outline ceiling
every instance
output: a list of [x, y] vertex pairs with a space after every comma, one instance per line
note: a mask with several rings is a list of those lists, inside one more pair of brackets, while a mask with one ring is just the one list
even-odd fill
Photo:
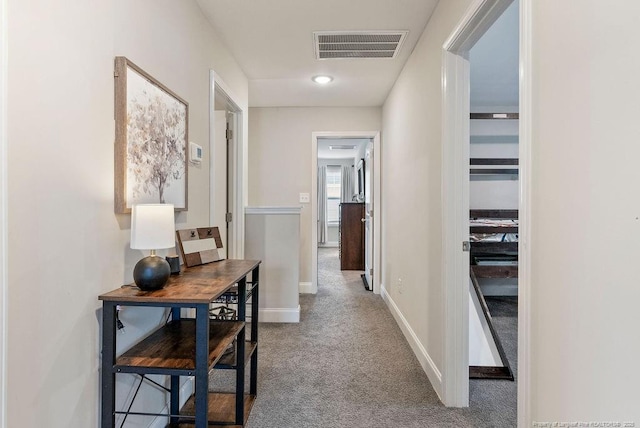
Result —
[[[254, 107], [289, 106], [295, 107], [314, 106], [380, 106], [384, 101], [421, 34], [438, 0], [325, 0], [321, 3], [311, 0], [196, 0], [249, 79], [249, 106]], [[516, 0], [483, 36], [470, 51], [471, 75], [471, 108], [477, 111], [495, 107], [518, 107], [518, 28], [519, 6]], [[340, 59], [318, 60], [315, 55], [314, 32], [323, 31], [409, 31], [397, 55], [394, 59]], [[334, 81], [326, 86], [317, 85], [310, 79], [319, 73], [334, 76]]]
[[[283, 106], [381, 106], [412, 51], [436, 5], [438, 0], [306, 0], [197, 0], [204, 13], [247, 76], [249, 83], [249, 106], [254, 107]], [[338, 59], [316, 60], [314, 48], [314, 31], [375, 31], [380, 30], [409, 30], [397, 56], [392, 59]], [[320, 86], [310, 79], [319, 74], [329, 74], [335, 79], [329, 85]]]

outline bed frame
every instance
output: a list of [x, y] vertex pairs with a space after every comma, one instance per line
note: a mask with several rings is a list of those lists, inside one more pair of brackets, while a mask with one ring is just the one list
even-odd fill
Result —
[[[488, 264], [478, 265], [477, 261], [482, 260], [488, 263], [492, 260], [499, 261], [517, 261], [518, 247], [518, 242], [471, 242], [470, 245], [471, 268], [477, 278], [518, 278], [518, 269], [517, 264], [513, 265]], [[503, 220], [507, 219], [518, 220], [518, 210], [470, 210], [470, 219], [499, 219]], [[470, 226], [470, 234], [489, 234], [518, 233], [518, 226], [502, 227], [484, 225], [482, 226]]]

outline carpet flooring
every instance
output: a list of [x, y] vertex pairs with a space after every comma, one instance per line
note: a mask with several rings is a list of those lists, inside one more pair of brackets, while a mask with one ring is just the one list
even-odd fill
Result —
[[[318, 294], [300, 294], [301, 322], [296, 324], [260, 324], [259, 335], [258, 394], [247, 424], [248, 428], [408, 427], [516, 427], [515, 382], [475, 380], [470, 382], [470, 408], [454, 409], [443, 406], [394, 319], [380, 296], [364, 289], [359, 271], [340, 271], [337, 249], [323, 249], [318, 250], [319, 263]], [[232, 372], [215, 370], [211, 377], [211, 388], [215, 390], [226, 389], [221, 386], [232, 384]], [[502, 344], [511, 351], [514, 347]]]

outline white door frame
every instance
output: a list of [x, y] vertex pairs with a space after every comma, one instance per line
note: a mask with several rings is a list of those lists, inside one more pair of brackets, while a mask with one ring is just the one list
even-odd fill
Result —
[[531, 209], [532, 163], [532, 122], [533, 118], [532, 95], [533, 91], [532, 74], [532, 56], [533, 52], [532, 43], [532, 10], [533, 0], [519, 0], [520, 17], [519, 44], [519, 166], [520, 201], [519, 205], [518, 290], [518, 382], [517, 386], [518, 402], [517, 415], [519, 428], [531, 426], [531, 374], [530, 370], [531, 352], [531, 247], [531, 228], [532, 220]]
[[[371, 237], [375, 236], [373, 229], [372, 219], [375, 214], [374, 210], [376, 206], [376, 201], [374, 200], [372, 192], [373, 186], [371, 182], [375, 174], [375, 168], [376, 154], [372, 142], [366, 144], [365, 151], [365, 177], [369, 174], [369, 178], [365, 180], [365, 230], [365, 278], [367, 282], [367, 286], [373, 291], [373, 278], [371, 266], [375, 266], [373, 258], [373, 252], [374, 246]], [[371, 210], [368, 209], [370, 206]]]
[[312, 276], [312, 282], [310, 292], [314, 294], [318, 291], [318, 271], [317, 267], [318, 257], [317, 234], [318, 230], [317, 201], [317, 194], [318, 138], [326, 137], [333, 138], [343, 137], [346, 138], [373, 138], [374, 152], [379, 154], [374, 156], [373, 175], [373, 195], [374, 207], [373, 222], [374, 246], [373, 257], [374, 273], [372, 277], [372, 291], [376, 294], [380, 294], [380, 284], [382, 276], [381, 253], [381, 202], [380, 131], [338, 131], [336, 132], [312, 132], [312, 145], [311, 216]]
[[[475, 0], [443, 46], [443, 153], [442, 157], [443, 169], [443, 280], [445, 316], [445, 350], [442, 383], [444, 404], [448, 406], [465, 407], [469, 405], [468, 350], [468, 253], [462, 251], [462, 242], [468, 239], [469, 185], [468, 173], [469, 161], [469, 70], [468, 51], [514, 0]], [[520, 0], [520, 128], [519, 132], [520, 168], [519, 284], [518, 394], [518, 426], [526, 427], [530, 412], [529, 397], [529, 324], [530, 250], [529, 246], [530, 226], [529, 204], [530, 182], [530, 126], [531, 122], [530, 93], [530, 65], [531, 51], [530, 8], [532, 0]]]
[[232, 160], [228, 174], [229, 180], [227, 184], [230, 191], [228, 208], [233, 217], [227, 238], [228, 246], [226, 257], [240, 259], [244, 257], [244, 213], [247, 184], [247, 143], [244, 133], [244, 112], [248, 109], [239, 100], [216, 72], [210, 69], [210, 100], [209, 105], [210, 119], [210, 134], [209, 138], [210, 144], [209, 156], [210, 166], [210, 202], [209, 219], [210, 225], [214, 225], [214, 204], [215, 175], [212, 167], [214, 163], [215, 115], [215, 91], [221, 91], [227, 98], [226, 102], [233, 107], [233, 122], [230, 126], [234, 133], [233, 144], [229, 155]]

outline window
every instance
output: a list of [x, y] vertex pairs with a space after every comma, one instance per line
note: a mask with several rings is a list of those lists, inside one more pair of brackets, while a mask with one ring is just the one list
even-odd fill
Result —
[[341, 167], [337, 166], [327, 166], [327, 223], [337, 223], [339, 220], [339, 207], [341, 196]]

